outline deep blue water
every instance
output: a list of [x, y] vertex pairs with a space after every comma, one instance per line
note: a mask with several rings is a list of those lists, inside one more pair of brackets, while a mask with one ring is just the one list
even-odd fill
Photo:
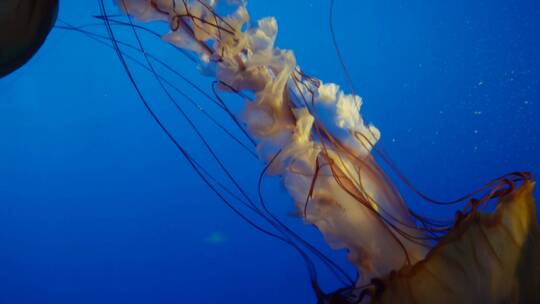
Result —
[[[222, 203], [198, 177], [147, 114], [113, 51], [77, 32], [55, 29], [37, 56], [23, 68], [0, 82], [0, 303], [314, 303], [306, 271], [298, 254], [291, 248], [252, 229]], [[356, 89], [364, 99], [363, 116], [382, 130], [381, 144], [415, 185], [435, 198], [452, 198], [472, 190], [494, 178], [512, 171], [530, 171], [540, 175], [540, 4], [536, 1], [465, 0], [449, 1], [368, 1], [336, 0], [334, 29]], [[332, 45], [328, 25], [328, 1], [253, 0], [247, 5], [254, 19], [275, 15], [279, 23], [278, 46], [294, 50], [302, 70], [323, 80], [347, 86]], [[254, 199], [262, 163], [250, 158], [180, 97], [190, 116]], [[162, 119], [190, 152], [219, 176], [219, 171], [180, 115], [173, 110], [153, 78], [132, 63], [136, 80]], [[262, 191], [272, 210], [300, 233], [347, 268], [343, 252], [329, 250], [317, 232], [289, 215], [293, 205], [277, 180], [267, 178]], [[184, 56], [150, 36], [144, 36], [146, 48], [210, 92], [209, 83]], [[97, 1], [62, 1], [59, 19], [74, 25], [102, 24], [90, 16], [99, 14]], [[238, 133], [225, 115], [174, 75], [163, 70], [162, 74], [196, 99], [209, 113]], [[441, 214], [452, 215], [454, 210], [433, 210], [397, 183], [410, 204], [427, 215]], [[341, 286], [322, 266], [318, 274], [326, 291]], [[119, 27], [117, 37], [133, 43], [133, 35]], [[240, 99], [232, 97], [226, 99], [236, 111], [243, 105]], [[104, 34], [100, 25], [87, 29]]]

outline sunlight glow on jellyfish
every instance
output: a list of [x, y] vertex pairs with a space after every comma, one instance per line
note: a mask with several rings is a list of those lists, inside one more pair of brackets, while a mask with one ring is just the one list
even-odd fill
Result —
[[[216, 13], [217, 0], [115, 0], [116, 5], [128, 16], [128, 23], [108, 14], [102, 0], [100, 6], [103, 20], [109, 33], [107, 40], [115, 49], [147, 110], [199, 175], [225, 203], [252, 226], [293, 246], [303, 257], [311, 276], [311, 284], [320, 303], [454, 303], [528, 303], [540, 301], [540, 240], [532, 191], [534, 183], [529, 173], [512, 173], [497, 179], [478, 190], [455, 201], [437, 202], [415, 190], [398, 170], [396, 174], [422, 198], [432, 203], [448, 205], [465, 202], [465, 208], [453, 222], [428, 219], [410, 209], [375, 160], [374, 154], [397, 170], [386, 156], [376, 145], [381, 133], [374, 125], [366, 124], [360, 113], [362, 101], [358, 95], [345, 93], [338, 85], [322, 81], [303, 72], [298, 66], [293, 51], [276, 48], [277, 23], [274, 18], [264, 18], [251, 24], [245, 1], [235, 0], [225, 1], [234, 11], [225, 17]], [[198, 67], [203, 74], [215, 79], [213, 85], [214, 99], [256, 147], [256, 154], [266, 165], [263, 174], [280, 177], [294, 202], [297, 212], [305, 222], [318, 228], [333, 249], [347, 249], [349, 261], [357, 268], [358, 279], [347, 281], [349, 285], [333, 293], [325, 293], [319, 286], [307, 250], [318, 257], [340, 276], [345, 277], [339, 267], [302, 239], [268, 211], [261, 196], [259, 206], [244, 193], [221, 162], [222, 168], [242, 194], [239, 200], [268, 222], [276, 231], [269, 231], [260, 227], [226, 200], [220, 187], [178, 142], [148, 104], [132, 76], [121, 47], [130, 47], [116, 39], [112, 27], [116, 25], [130, 26], [137, 40], [137, 48], [144, 56], [145, 62], [138, 62], [154, 75], [168, 96], [166, 79], [161, 78], [154, 70], [155, 58], [146, 52], [137, 34], [145, 28], [133, 23], [132, 17], [141, 22], [162, 22], [169, 25], [168, 33], [154, 33], [181, 50], [196, 53]], [[233, 115], [217, 92], [232, 92], [243, 98], [245, 105], [240, 116]], [[490, 201], [502, 198], [492, 215], [478, 212]], [[80, 31], [94, 38], [104, 38], [79, 28], [63, 26], [68, 29]], [[213, 150], [207, 146], [214, 159], [220, 160]]]

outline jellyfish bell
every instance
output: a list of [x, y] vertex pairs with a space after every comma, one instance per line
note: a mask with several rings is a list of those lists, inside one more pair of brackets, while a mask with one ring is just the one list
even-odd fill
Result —
[[[471, 209], [466, 214], [459, 212], [448, 234], [444, 235], [421, 261], [395, 270], [384, 276], [372, 280], [368, 287], [359, 289], [355, 286], [342, 288], [320, 298], [320, 304], [375, 303], [540, 303], [540, 233], [533, 194], [535, 183], [529, 173], [515, 173], [498, 180], [491, 191], [482, 199], [471, 199]], [[495, 210], [481, 213], [477, 208], [491, 199], [497, 199]]]
[[520, 174], [524, 179], [519, 187], [508, 188], [500, 198], [494, 211], [485, 213], [473, 211], [459, 220], [450, 232], [433, 248], [425, 259], [414, 265], [404, 267], [382, 278], [380, 285], [380, 292], [376, 292], [371, 303], [527, 303], [540, 303], [540, 233], [533, 194], [534, 182], [528, 174]]
[[58, 0], [5, 0], [0, 2], [0, 79], [21, 67], [33, 57], [45, 41], [47, 36], [55, 24], [58, 12]]

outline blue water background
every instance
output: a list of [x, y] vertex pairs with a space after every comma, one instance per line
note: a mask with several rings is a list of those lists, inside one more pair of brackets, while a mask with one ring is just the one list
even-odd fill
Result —
[[[250, 228], [205, 186], [146, 112], [113, 51], [78, 33], [56, 29], [36, 57], [20, 70], [0, 82], [0, 303], [315, 303], [305, 267], [295, 250]], [[509, 171], [530, 171], [540, 175], [540, 4], [536, 1], [465, 0], [451, 1], [366, 1], [336, 0], [334, 30], [357, 91], [364, 99], [362, 115], [382, 131], [381, 145], [415, 186], [436, 198], [455, 198]], [[293, 49], [302, 70], [325, 81], [339, 83], [349, 92], [332, 45], [328, 25], [328, 1], [252, 0], [248, 7], [254, 19], [274, 15], [279, 23], [278, 47]], [[178, 113], [170, 105], [157, 84], [146, 72], [131, 64], [138, 83], [162, 119], [187, 149], [222, 180], [223, 175]], [[178, 99], [254, 200], [257, 192], [256, 180], [263, 165], [238, 148], [196, 110]], [[344, 253], [328, 249], [318, 232], [290, 214], [293, 205], [277, 179], [266, 179], [262, 190], [269, 207], [303, 236], [348, 268]], [[150, 36], [142, 34], [148, 50], [169, 62], [172, 66], [210, 92], [209, 83], [183, 55]], [[60, 19], [75, 25], [101, 22], [90, 17], [99, 13], [96, 0], [94, 1], [61, 1]], [[224, 114], [171, 73], [160, 71], [241, 137]], [[410, 205], [428, 215], [453, 215], [454, 209], [434, 210], [397, 182]], [[322, 266], [318, 275], [326, 291], [341, 286]], [[119, 38], [134, 43], [133, 35], [124, 29], [116, 29]], [[237, 112], [242, 106], [241, 99], [230, 96], [225, 99]], [[100, 25], [87, 29], [104, 34]]]

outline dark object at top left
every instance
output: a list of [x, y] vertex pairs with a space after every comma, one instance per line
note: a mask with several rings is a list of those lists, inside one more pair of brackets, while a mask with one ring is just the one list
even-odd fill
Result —
[[0, 78], [6, 76], [19, 68], [29, 61], [39, 49], [44, 42], [55, 23], [58, 12], [58, 0], [0, 0]]

